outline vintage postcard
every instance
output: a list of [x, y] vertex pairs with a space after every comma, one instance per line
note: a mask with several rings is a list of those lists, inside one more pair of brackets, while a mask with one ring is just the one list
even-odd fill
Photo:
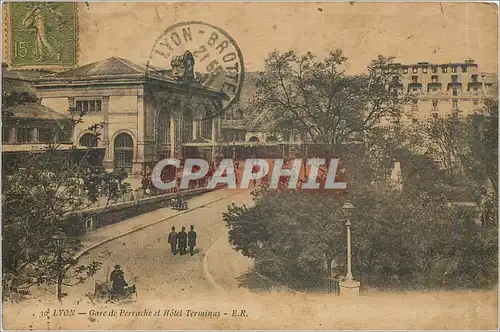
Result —
[[3, 2], [2, 9], [2, 323], [5, 330], [179, 330], [294, 329], [349, 330], [498, 329], [498, 6], [492, 3], [464, 2], [393, 3], [371, 2], [57, 2]]

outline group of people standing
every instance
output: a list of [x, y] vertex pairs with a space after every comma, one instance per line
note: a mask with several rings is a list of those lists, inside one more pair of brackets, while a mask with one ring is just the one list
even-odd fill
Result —
[[188, 246], [191, 257], [194, 255], [194, 249], [196, 245], [196, 241], [197, 235], [196, 231], [194, 229], [194, 225], [191, 225], [189, 232], [186, 232], [186, 229], [183, 225], [180, 232], [176, 232], [175, 227], [173, 226], [168, 236], [168, 244], [170, 244], [172, 254], [175, 255], [179, 252], [182, 255], [186, 254]]

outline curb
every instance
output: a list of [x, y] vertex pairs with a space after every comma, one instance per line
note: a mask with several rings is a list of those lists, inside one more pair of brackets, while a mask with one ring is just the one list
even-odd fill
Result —
[[[168, 220], [178, 216], [206, 206], [208, 205], [227, 198], [236, 195], [242, 192], [236, 192], [210, 201], [203, 204], [190, 209], [178, 212], [170, 216], [154, 221], [153, 222], [133, 229], [117, 235], [111, 237], [92, 245], [84, 249], [75, 256], [74, 259], [78, 259], [90, 251], [102, 245], [122, 237], [149, 227]], [[208, 249], [210, 250], [212, 246]]]
[[208, 282], [214, 287], [216, 291], [221, 292], [226, 292], [226, 291], [221, 285], [217, 283], [209, 271], [208, 265], [208, 261], [207, 257], [208, 257], [213, 247], [225, 238], [225, 236], [222, 236], [211, 245], [208, 249], [204, 256], [203, 261], [203, 268], [205, 276]]

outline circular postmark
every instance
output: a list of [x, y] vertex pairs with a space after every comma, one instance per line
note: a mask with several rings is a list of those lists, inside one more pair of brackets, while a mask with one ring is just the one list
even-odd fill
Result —
[[244, 66], [242, 53], [235, 41], [229, 34], [219, 27], [200, 21], [188, 21], [173, 25], [166, 29], [163, 33], [155, 42], [147, 63], [148, 74], [151, 78], [156, 75], [166, 76], [181, 83], [201, 86], [212, 91], [222, 92], [226, 95], [222, 100], [222, 112], [229, 108], [239, 97], [244, 79]]

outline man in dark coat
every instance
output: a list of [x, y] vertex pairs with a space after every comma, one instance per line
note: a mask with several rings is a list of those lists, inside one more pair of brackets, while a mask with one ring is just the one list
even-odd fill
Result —
[[176, 255], [177, 251], [177, 245], [178, 235], [176, 231], [175, 232], [175, 227], [173, 227], [172, 226], [171, 231], [168, 236], [168, 243], [170, 244], [172, 253], [174, 255]]
[[124, 278], [124, 273], [121, 269], [120, 265], [115, 265], [114, 270], [111, 274], [110, 276], [110, 280], [112, 284], [113, 295], [117, 298], [121, 297], [125, 295], [125, 287], [128, 286]]
[[196, 239], [197, 235], [195, 230], [194, 229], [194, 225], [191, 225], [190, 230], [187, 235], [188, 244], [189, 248], [190, 254], [192, 257], [194, 254], [194, 248], [196, 245]]
[[185, 230], [185, 229], [184, 225], [181, 230], [178, 234], [178, 242], [180, 254], [183, 255], [186, 253], [187, 241], [187, 234]]

